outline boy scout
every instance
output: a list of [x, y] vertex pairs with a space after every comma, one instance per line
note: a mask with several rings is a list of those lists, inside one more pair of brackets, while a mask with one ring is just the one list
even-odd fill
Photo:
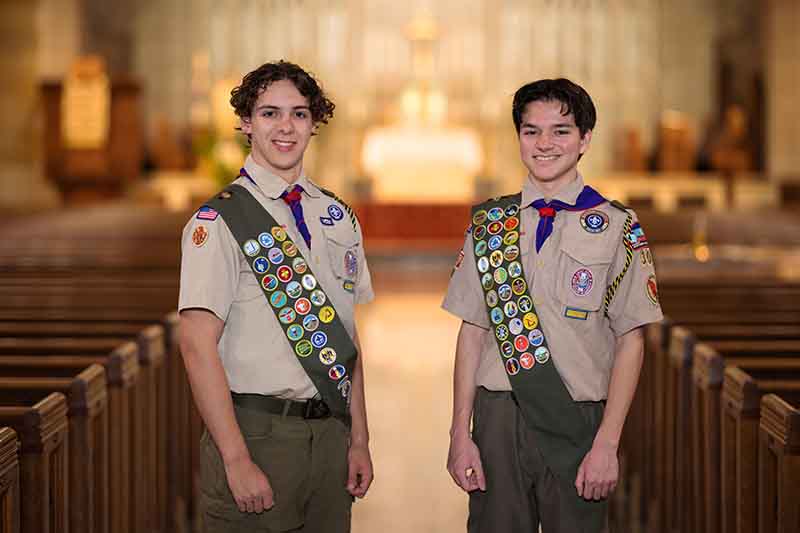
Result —
[[374, 298], [359, 225], [350, 208], [329, 192], [315, 185], [303, 172], [303, 154], [317, 126], [332, 117], [334, 108], [312, 76], [296, 65], [284, 61], [265, 64], [245, 76], [240, 86], [233, 90], [231, 101], [252, 148], [238, 179], [198, 211], [183, 232], [180, 298], [180, 343], [194, 398], [207, 429], [201, 440], [201, 496], [207, 532], [268, 532], [300, 529], [310, 532], [349, 532], [352, 497], [364, 497], [372, 479], [359, 342], [354, 321], [354, 305]]
[[544, 533], [600, 532], [606, 530], [606, 498], [616, 485], [618, 472], [617, 449], [623, 425], [636, 387], [643, 356], [642, 325], [662, 319], [650, 249], [634, 213], [585, 186], [576, 164], [589, 147], [596, 118], [594, 105], [585, 90], [566, 79], [542, 80], [521, 87], [514, 96], [512, 115], [518, 135], [521, 158], [529, 173], [520, 193], [495, 199], [473, 207], [471, 225], [442, 307], [462, 319], [455, 359], [454, 402], [448, 469], [458, 486], [470, 493], [469, 532], [535, 532], [540, 524]]

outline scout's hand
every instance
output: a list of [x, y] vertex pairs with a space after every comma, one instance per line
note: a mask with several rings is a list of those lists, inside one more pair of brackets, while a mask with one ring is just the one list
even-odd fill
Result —
[[486, 492], [486, 484], [479, 451], [473, 440], [467, 434], [462, 435], [454, 435], [451, 440], [447, 464], [448, 471], [456, 484], [466, 492], [470, 492], [479, 489]]
[[251, 513], [259, 513], [274, 507], [274, 494], [267, 477], [259, 467], [247, 456], [225, 464], [227, 482], [240, 511]]
[[348, 451], [348, 473], [347, 490], [352, 496], [362, 498], [366, 495], [373, 479], [373, 469], [369, 450], [367, 446], [359, 445], [351, 445]]
[[618, 468], [617, 447], [595, 442], [590, 450], [584, 458], [579, 468], [575, 482], [578, 495], [587, 500], [596, 500], [605, 499], [616, 487], [618, 479]]

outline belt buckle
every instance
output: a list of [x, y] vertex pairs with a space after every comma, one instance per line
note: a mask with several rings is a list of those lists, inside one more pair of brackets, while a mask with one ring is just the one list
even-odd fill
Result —
[[330, 415], [330, 410], [324, 400], [318, 399], [308, 399], [306, 403], [304, 411], [303, 418], [308, 419], [317, 419], [326, 417]]

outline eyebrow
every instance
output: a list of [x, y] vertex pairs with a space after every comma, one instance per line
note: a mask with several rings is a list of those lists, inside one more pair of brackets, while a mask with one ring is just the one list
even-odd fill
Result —
[[[566, 128], [570, 127], [572, 128], [577, 127], [576, 125], [568, 123], [559, 123], [551, 126], [551, 127], [556, 128]], [[523, 123], [520, 127], [521, 129], [526, 128], [540, 128], [540, 126], [529, 123]]]
[[[273, 109], [277, 110], [282, 109], [278, 106], [272, 105], [261, 105], [256, 108], [256, 111], [258, 111], [266, 109]], [[306, 105], [303, 105], [299, 106], [295, 106], [291, 107], [291, 109], [296, 110], [310, 110], [310, 107]]]

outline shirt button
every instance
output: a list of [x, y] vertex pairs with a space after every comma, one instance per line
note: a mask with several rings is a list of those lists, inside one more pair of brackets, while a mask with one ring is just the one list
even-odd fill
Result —
[[536, 262], [536, 266], [537, 268], [541, 268], [544, 267], [544, 261], [540, 260], [537, 260]]

